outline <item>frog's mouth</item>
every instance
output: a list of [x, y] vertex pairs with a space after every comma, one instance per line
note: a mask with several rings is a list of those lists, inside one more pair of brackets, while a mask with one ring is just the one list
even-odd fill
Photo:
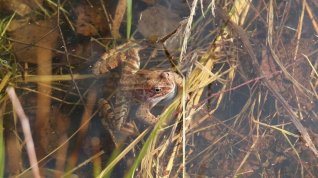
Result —
[[154, 105], [155, 105], [161, 101], [166, 101], [170, 100], [175, 97], [176, 93], [177, 93], [176, 90], [177, 87], [174, 85], [168, 87], [166, 86], [158, 87], [157, 85], [157, 87], [161, 89], [161, 92], [159, 93], [153, 93], [153, 96], [151, 97], [149, 97], [150, 102]]
[[161, 100], [166, 101], [170, 100], [176, 96], [177, 92], [177, 88], [174, 84], [173, 87], [166, 87], [169, 89], [166, 89], [171, 91], [172, 92], [168, 92], [168, 94]]

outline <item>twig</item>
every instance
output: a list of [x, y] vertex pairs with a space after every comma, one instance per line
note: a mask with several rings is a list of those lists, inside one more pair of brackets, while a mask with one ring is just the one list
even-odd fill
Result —
[[12, 103], [13, 107], [17, 114], [20, 120], [23, 132], [25, 137], [26, 147], [32, 170], [34, 178], [40, 178], [40, 173], [38, 165], [33, 141], [30, 127], [29, 120], [25, 113], [17, 96], [13, 87], [8, 87], [6, 90], [7, 93]]
[[72, 69], [69, 57], [69, 54], [66, 42], [64, 38], [62, 30], [60, 24], [61, 24], [60, 21], [60, 0], [58, 0], [57, 13], [57, 24], [59, 31], [62, 43], [63, 43], [64, 49], [64, 53], [66, 58], [67, 64], [67, 65], [69, 68], [69, 70], [72, 80], [73, 83], [75, 88], [79, 95], [80, 100], [84, 106], [85, 104], [85, 103], [84, 99], [82, 95], [74, 78], [74, 74]]

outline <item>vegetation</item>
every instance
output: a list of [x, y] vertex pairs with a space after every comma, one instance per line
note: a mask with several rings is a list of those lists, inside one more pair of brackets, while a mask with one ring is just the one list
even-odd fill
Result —
[[[315, 1], [252, 1], [244, 0], [203, 2], [194, 0], [186, 4], [170, 1], [166, 4], [160, 1], [155, 4], [150, 1], [119, 1], [117, 3], [80, 1], [76, 3], [67, 1], [31, 1], [27, 3], [11, 1], [1, 1], [0, 43], [0, 177], [17, 176], [39, 177], [42, 175], [64, 177], [79, 175], [90, 177], [220, 177], [316, 177], [318, 173], [316, 167], [318, 158], [317, 143], [317, 100], [318, 72], [316, 35], [318, 31], [317, 19], [318, 5]], [[98, 99], [103, 97], [112, 102], [112, 97], [118, 90], [117, 86], [121, 70], [112, 70], [109, 74], [96, 77], [91, 72], [91, 67], [103, 53], [128, 40], [133, 40], [144, 46], [140, 53], [142, 69], [164, 69], [178, 72], [183, 78], [183, 87], [168, 105], [153, 108], [153, 112], [160, 114], [158, 123], [153, 126], [146, 126], [134, 118], [134, 106], [126, 124], [130, 124], [137, 130], [116, 147], [110, 134], [101, 125], [98, 104]], [[160, 22], [142, 22], [142, 15], [153, 7], [157, 7], [156, 11], [150, 19], [163, 19], [169, 21], [168, 26]], [[141, 23], [150, 29], [157, 23], [162, 29], [157, 28], [160, 32], [143, 29]], [[159, 12], [162, 6], [170, 11]], [[16, 3], [22, 4], [26, 7], [22, 9]], [[188, 17], [182, 21], [182, 15]], [[121, 10], [124, 6], [126, 14]], [[165, 31], [163, 36], [160, 30]], [[124, 33], [127, 39], [122, 38]], [[157, 17], [162, 13], [166, 15]], [[17, 93], [18, 97], [11, 93]]]

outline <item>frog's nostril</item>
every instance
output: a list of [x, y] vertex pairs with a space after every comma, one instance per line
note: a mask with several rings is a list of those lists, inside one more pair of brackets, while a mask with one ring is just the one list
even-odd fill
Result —
[[169, 77], [169, 73], [167, 72], [163, 72], [161, 75], [162, 77], [167, 78]]

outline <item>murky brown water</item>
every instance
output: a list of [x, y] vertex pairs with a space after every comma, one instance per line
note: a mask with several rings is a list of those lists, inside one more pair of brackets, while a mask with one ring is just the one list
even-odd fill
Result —
[[[123, 177], [136, 164], [138, 168], [135, 172], [134, 177], [223, 177], [317, 177], [317, 155], [315, 151], [318, 144], [317, 133], [317, 43], [318, 26], [316, 21], [318, 6], [317, 1], [256, 1], [240, 6], [234, 1], [229, 2], [217, 1], [193, 1], [147, 0], [133, 1], [132, 6], [127, 9], [126, 1], [69, 1], [61, 2], [59, 11], [55, 1], [0, 1], [1, 21], [7, 22], [12, 19], [6, 28], [0, 22], [0, 29], [6, 29], [0, 39], [0, 93], [0, 112], [3, 117], [5, 158], [4, 173], [5, 177], [22, 174], [21, 177], [33, 177], [30, 171], [25, 173], [30, 164], [19, 119], [13, 115], [11, 101], [6, 97], [5, 88], [9, 85], [14, 86], [24, 110], [29, 119], [37, 157], [43, 175], [50, 177], [72, 174], [79, 177], [97, 177], [110, 163], [112, 154], [122, 153], [123, 148], [130, 149], [120, 160], [113, 169], [110, 177]], [[98, 100], [103, 98], [109, 102], [111, 116], [118, 105], [118, 92], [123, 92], [122, 78], [126, 61], [131, 59], [128, 54], [131, 47], [120, 51], [115, 48], [127, 42], [127, 35], [143, 49], [138, 52], [141, 64], [139, 71], [163, 69], [184, 76], [186, 81], [185, 120], [181, 119], [182, 109], [179, 105], [170, 110], [173, 99], [158, 103], [150, 112], [155, 116], [171, 111], [166, 123], [160, 131], [155, 129], [155, 134], [146, 134], [140, 142], [137, 137], [148, 128], [150, 133], [154, 126], [146, 124], [136, 116], [138, 106], [144, 104], [144, 100], [134, 98], [129, 106], [130, 110], [120, 129], [126, 134], [121, 144], [116, 142], [101, 122], [102, 117], [99, 113]], [[105, 74], [98, 76], [92, 75], [92, 66], [104, 56], [111, 56], [112, 52], [123, 58], [107, 57], [111, 64], [105, 68]], [[141, 80], [125, 82], [147, 87]], [[158, 76], [145, 75], [147, 81], [155, 79], [159, 82]], [[140, 162], [137, 158], [143, 147], [146, 151]], [[196, 6], [192, 21], [189, 17], [192, 6]], [[151, 137], [153, 145], [145, 144], [149, 135], [156, 135]], [[134, 74], [126, 80], [138, 79]], [[117, 143], [119, 147], [119, 153], [114, 152]], [[134, 140], [139, 142], [132, 146]], [[187, 42], [186, 49], [183, 42]], [[184, 135], [187, 141], [183, 142]]]

